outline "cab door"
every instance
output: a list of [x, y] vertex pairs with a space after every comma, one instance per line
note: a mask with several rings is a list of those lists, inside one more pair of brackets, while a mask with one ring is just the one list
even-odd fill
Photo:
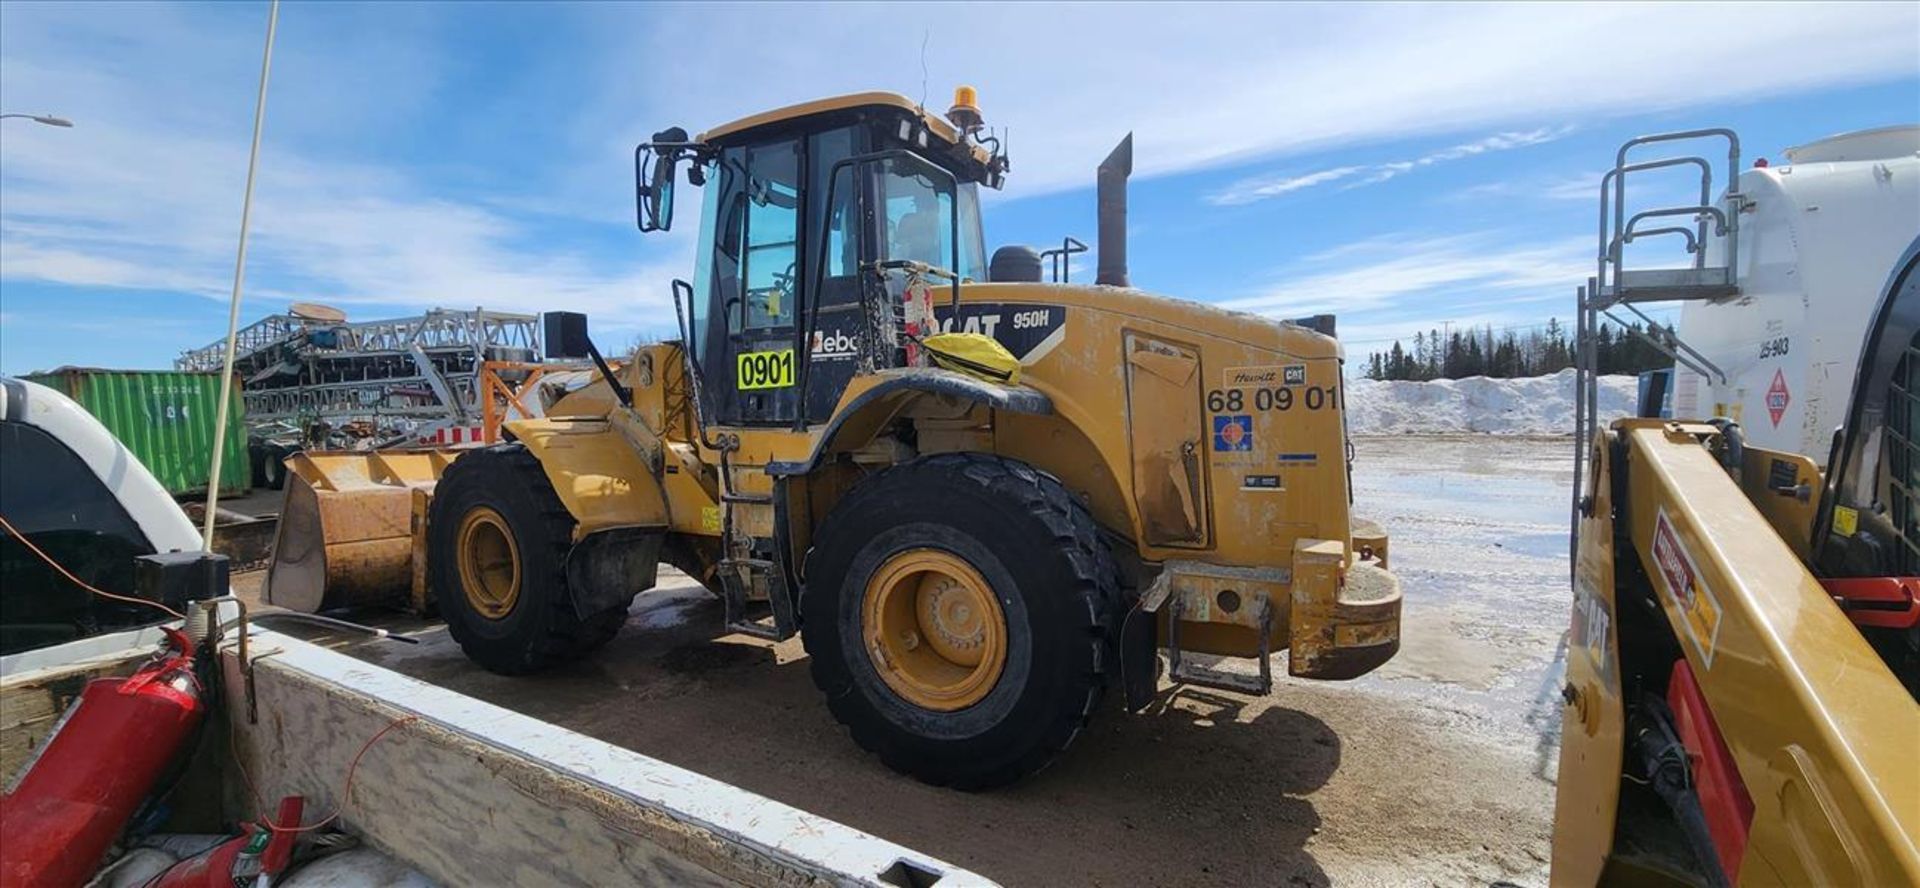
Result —
[[702, 363], [710, 419], [722, 425], [774, 425], [792, 422], [798, 412], [799, 363], [806, 358], [795, 351], [796, 317], [805, 262], [800, 246], [802, 151], [798, 138], [725, 149], [720, 158], [700, 243], [711, 246], [711, 258], [704, 263], [707, 317], [699, 319]]

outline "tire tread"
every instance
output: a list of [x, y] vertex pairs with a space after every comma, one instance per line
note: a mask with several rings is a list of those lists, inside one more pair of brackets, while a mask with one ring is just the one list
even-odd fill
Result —
[[1039, 736], [1022, 755], [987, 770], [964, 770], [951, 763], [921, 762], [879, 723], [852, 687], [836, 693], [838, 665], [829, 663], [808, 644], [814, 683], [828, 694], [829, 709], [863, 749], [876, 754], [890, 767], [932, 783], [973, 791], [1008, 784], [1042, 770], [1067, 748], [1089, 722], [1111, 679], [1110, 637], [1119, 593], [1117, 568], [1089, 511], [1058, 479], [1023, 462], [981, 453], [942, 453], [897, 465], [862, 483], [836, 506], [820, 531], [815, 550], [844, 545], [861, 546], [865, 540], [840, 539], [835, 519], [843, 509], [858, 509], [863, 492], [914, 485], [912, 476], [924, 473], [969, 481], [990, 497], [1039, 521], [1050, 533], [1053, 544], [1063, 551], [1074, 578], [1069, 589], [1056, 591], [1074, 596], [1083, 607], [1075, 607], [1086, 667], [1073, 691], [1062, 695], [1063, 702], [1037, 730]]
[[[627, 607], [610, 608], [582, 619], [574, 612], [563, 565], [573, 542], [574, 519], [552, 488], [538, 460], [519, 442], [494, 445], [465, 453], [448, 467], [436, 488], [441, 491], [452, 485], [476, 483], [486, 487], [510, 484], [522, 486], [532, 494], [538, 508], [540, 537], [520, 544], [545, 546], [552, 554], [545, 576], [523, 575], [520, 594], [523, 605], [538, 597], [537, 606], [549, 609], [542, 633], [513, 657], [502, 658], [465, 630], [460, 620], [447, 620], [448, 630], [468, 657], [491, 671], [506, 674], [528, 674], [588, 654], [611, 640], [626, 621]], [[435, 596], [444, 615], [450, 606], [465, 607], [456, 576], [444, 552], [432, 552], [429, 565]], [[429, 521], [454, 519], [434, 509]], [[443, 501], [436, 495], [435, 507]]]

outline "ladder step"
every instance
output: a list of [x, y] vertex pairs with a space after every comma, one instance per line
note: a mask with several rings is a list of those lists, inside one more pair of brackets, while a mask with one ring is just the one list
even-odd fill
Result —
[[1621, 270], [1600, 295], [1605, 302], [1610, 303], [1717, 299], [1738, 294], [1739, 290], [1729, 269], [1724, 267], [1684, 268]]
[[730, 632], [773, 641], [785, 640], [794, 633], [783, 631], [777, 624], [769, 625], [746, 615], [749, 607], [744, 581], [739, 574], [739, 569], [744, 568], [750, 573], [771, 573], [777, 568], [772, 560], [753, 558], [726, 558], [719, 562], [717, 568], [722, 578], [722, 586], [725, 593], [725, 628]]
[[1180, 633], [1184, 596], [1176, 592], [1169, 597], [1166, 605], [1169, 609], [1169, 633], [1166, 646], [1169, 654], [1169, 677], [1175, 682], [1264, 697], [1272, 691], [1271, 662], [1271, 621], [1269, 617], [1270, 604], [1264, 594], [1255, 594], [1252, 601], [1260, 627], [1259, 636], [1258, 675], [1248, 676], [1198, 665], [1187, 661], [1180, 643]]
[[1246, 675], [1200, 666], [1189, 661], [1183, 661], [1174, 665], [1169, 671], [1169, 678], [1176, 683], [1187, 684], [1263, 697], [1271, 691], [1271, 678], [1257, 675]]
[[737, 620], [729, 620], [724, 627], [730, 632], [746, 635], [764, 640], [777, 641], [784, 640], [789, 636], [782, 634], [778, 627], [754, 620], [742, 618]]
[[746, 558], [724, 558], [718, 564], [719, 568], [740, 567], [746, 567], [753, 570], [772, 570], [775, 563], [768, 559]]

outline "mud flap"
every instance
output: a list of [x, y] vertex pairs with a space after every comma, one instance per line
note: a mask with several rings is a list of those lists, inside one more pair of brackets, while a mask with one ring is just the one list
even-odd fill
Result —
[[1136, 607], [1129, 610], [1118, 637], [1122, 684], [1125, 710], [1131, 713], [1140, 711], [1152, 700], [1156, 691], [1161, 669], [1156, 636], [1158, 621], [1155, 615]]
[[568, 587], [575, 614], [582, 619], [628, 604], [634, 596], [655, 586], [661, 549], [666, 535], [664, 528], [622, 527], [592, 533], [575, 544], [568, 553], [565, 566]]

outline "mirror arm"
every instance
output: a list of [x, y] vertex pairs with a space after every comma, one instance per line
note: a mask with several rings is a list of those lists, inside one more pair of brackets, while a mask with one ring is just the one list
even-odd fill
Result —
[[611, 388], [618, 401], [627, 409], [632, 409], [633, 403], [631, 390], [618, 380], [616, 375], [590, 338], [586, 344], [589, 355]]

